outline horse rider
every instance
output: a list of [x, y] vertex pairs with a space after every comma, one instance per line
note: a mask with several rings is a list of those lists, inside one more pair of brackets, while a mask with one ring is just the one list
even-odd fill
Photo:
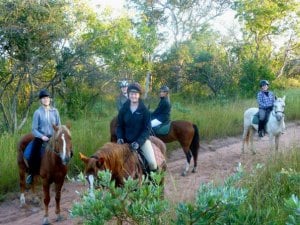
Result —
[[261, 80], [259, 84], [260, 86], [260, 90], [257, 95], [257, 101], [259, 110], [259, 114], [258, 133], [259, 137], [263, 137], [265, 134], [265, 126], [268, 119], [269, 115], [273, 108], [273, 105], [275, 100], [275, 96], [272, 92], [268, 90], [269, 86], [269, 82], [266, 80]]
[[41, 105], [34, 113], [33, 117], [32, 126], [32, 132], [34, 136], [31, 153], [29, 157], [28, 163], [29, 169], [29, 174], [26, 180], [26, 184], [32, 184], [34, 175], [38, 175], [40, 167], [41, 159], [41, 149], [44, 144], [47, 143], [54, 132], [53, 128], [53, 124], [57, 126], [61, 124], [60, 118], [58, 110], [50, 105], [51, 101], [50, 95], [47, 90], [44, 89], [39, 92], [39, 98]]
[[171, 104], [170, 101], [169, 94], [169, 90], [168, 86], [165, 85], [160, 88], [160, 101], [156, 109], [151, 114], [151, 127], [156, 127], [162, 124], [167, 123], [170, 121]]
[[118, 95], [116, 100], [117, 110], [119, 111], [123, 105], [128, 99], [127, 89], [128, 87], [128, 82], [125, 80], [124, 80], [120, 82], [120, 87], [121, 91], [119, 95]]
[[128, 85], [128, 89], [127, 90], [129, 101], [126, 101], [120, 110], [118, 114], [117, 137], [117, 144], [129, 143], [132, 151], [141, 151], [142, 154], [147, 162], [150, 171], [157, 171], [157, 164], [154, 153], [151, 143], [149, 139], [150, 131], [150, 113], [149, 111], [140, 98], [142, 91], [140, 84], [135, 82]]

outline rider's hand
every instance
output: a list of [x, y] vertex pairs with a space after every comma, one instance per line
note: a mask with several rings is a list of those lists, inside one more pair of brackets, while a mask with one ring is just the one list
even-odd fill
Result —
[[40, 138], [44, 141], [49, 141], [49, 138], [47, 136], [43, 136]]
[[130, 147], [133, 151], [137, 151], [139, 148], [139, 144], [136, 142], [132, 142], [134, 143], [131, 143]]
[[124, 140], [122, 139], [118, 139], [117, 142], [117, 144], [124, 144]]

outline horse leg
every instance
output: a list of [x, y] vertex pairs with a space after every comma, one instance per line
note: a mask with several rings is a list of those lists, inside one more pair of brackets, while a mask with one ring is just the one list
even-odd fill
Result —
[[184, 148], [183, 150], [184, 150], [186, 157], [187, 161], [184, 169], [182, 173], [182, 176], [186, 176], [187, 173], [189, 169], [190, 163], [192, 156], [191, 151], [188, 149]]
[[61, 221], [63, 220], [63, 218], [60, 214], [60, 203], [61, 195], [61, 191], [63, 184], [63, 180], [62, 182], [56, 183], [55, 186], [55, 190], [56, 194], [55, 198], [56, 204], [56, 208], [55, 212], [57, 216], [56, 222]]
[[48, 181], [45, 180], [47, 179], [43, 179], [43, 186], [44, 202], [45, 212], [43, 220], [43, 225], [47, 225], [51, 224], [49, 223], [48, 214], [48, 208], [50, 200], [50, 185]]
[[273, 134], [269, 134], [269, 141], [270, 147], [270, 151], [273, 151], [274, 147], [274, 135]]
[[249, 134], [249, 128], [244, 127], [244, 129], [242, 139], [242, 149], [241, 150], [244, 155], [244, 150], [245, 142], [248, 142]]
[[279, 139], [280, 135], [281, 134], [275, 136], [275, 151], [278, 152], [279, 144]]
[[26, 173], [25, 172], [25, 168], [21, 165], [19, 165], [19, 176], [20, 194], [21, 192], [20, 197], [20, 203], [21, 207], [25, 206], [26, 203], [25, 198], [25, 188], [26, 186], [25, 181], [25, 177]]
[[253, 138], [255, 130], [256, 129], [251, 128], [253, 129], [249, 129], [249, 134], [250, 144], [250, 148], [253, 155], [256, 154], [256, 150], [254, 148], [253, 142]]

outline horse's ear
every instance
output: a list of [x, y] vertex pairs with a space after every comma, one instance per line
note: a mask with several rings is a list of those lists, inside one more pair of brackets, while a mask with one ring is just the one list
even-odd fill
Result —
[[80, 158], [86, 165], [88, 162], [89, 158], [80, 152], [79, 153]]
[[71, 122], [69, 120], [66, 124], [66, 126], [70, 131], [71, 126]]
[[105, 158], [104, 157], [100, 157], [97, 161], [97, 163], [96, 163], [98, 168], [102, 168], [101, 167], [104, 163], [105, 162]]
[[283, 99], [284, 102], [286, 98], [285, 94], [282, 99]]
[[277, 96], [275, 96], [275, 100], [277, 100]]
[[59, 127], [54, 124], [52, 124], [53, 129], [56, 131], [58, 131]]

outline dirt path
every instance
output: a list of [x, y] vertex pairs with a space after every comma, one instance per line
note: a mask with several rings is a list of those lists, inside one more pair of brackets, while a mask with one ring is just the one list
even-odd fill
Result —
[[[245, 168], [250, 169], [258, 163], [262, 163], [272, 154], [269, 150], [269, 145], [268, 136], [259, 141], [256, 136], [254, 144], [257, 150], [257, 155], [252, 155], [247, 149], [245, 154], [241, 154], [241, 137], [215, 140], [210, 143], [200, 143], [201, 147], [198, 158], [198, 169], [197, 173], [189, 173], [186, 177], [182, 177], [180, 174], [185, 163], [185, 159], [183, 151], [179, 149], [173, 152], [169, 157], [167, 165], [168, 166], [165, 191], [166, 196], [171, 202], [175, 202], [191, 200], [195, 197], [196, 192], [200, 184], [211, 181], [223, 181], [225, 177], [233, 173], [238, 163], [242, 163]], [[0, 224], [13, 225], [34, 225], [41, 224], [43, 215], [43, 208], [41, 203], [34, 203], [34, 195], [27, 193], [27, 208], [19, 208], [19, 193], [11, 194], [6, 201], [0, 203]], [[62, 194], [61, 209], [64, 220], [60, 222], [55, 222], [54, 203], [54, 192], [51, 193], [51, 200], [49, 210], [49, 218], [51, 223], [62, 225], [79, 224], [77, 220], [69, 218], [69, 211], [73, 201], [79, 199], [78, 195], [75, 191], [82, 191], [88, 188], [82, 184], [75, 182], [65, 182]], [[286, 133], [280, 138], [280, 151], [287, 151], [294, 146], [300, 146], [300, 123], [288, 124]], [[39, 199], [41, 199], [41, 193], [39, 193]]]

